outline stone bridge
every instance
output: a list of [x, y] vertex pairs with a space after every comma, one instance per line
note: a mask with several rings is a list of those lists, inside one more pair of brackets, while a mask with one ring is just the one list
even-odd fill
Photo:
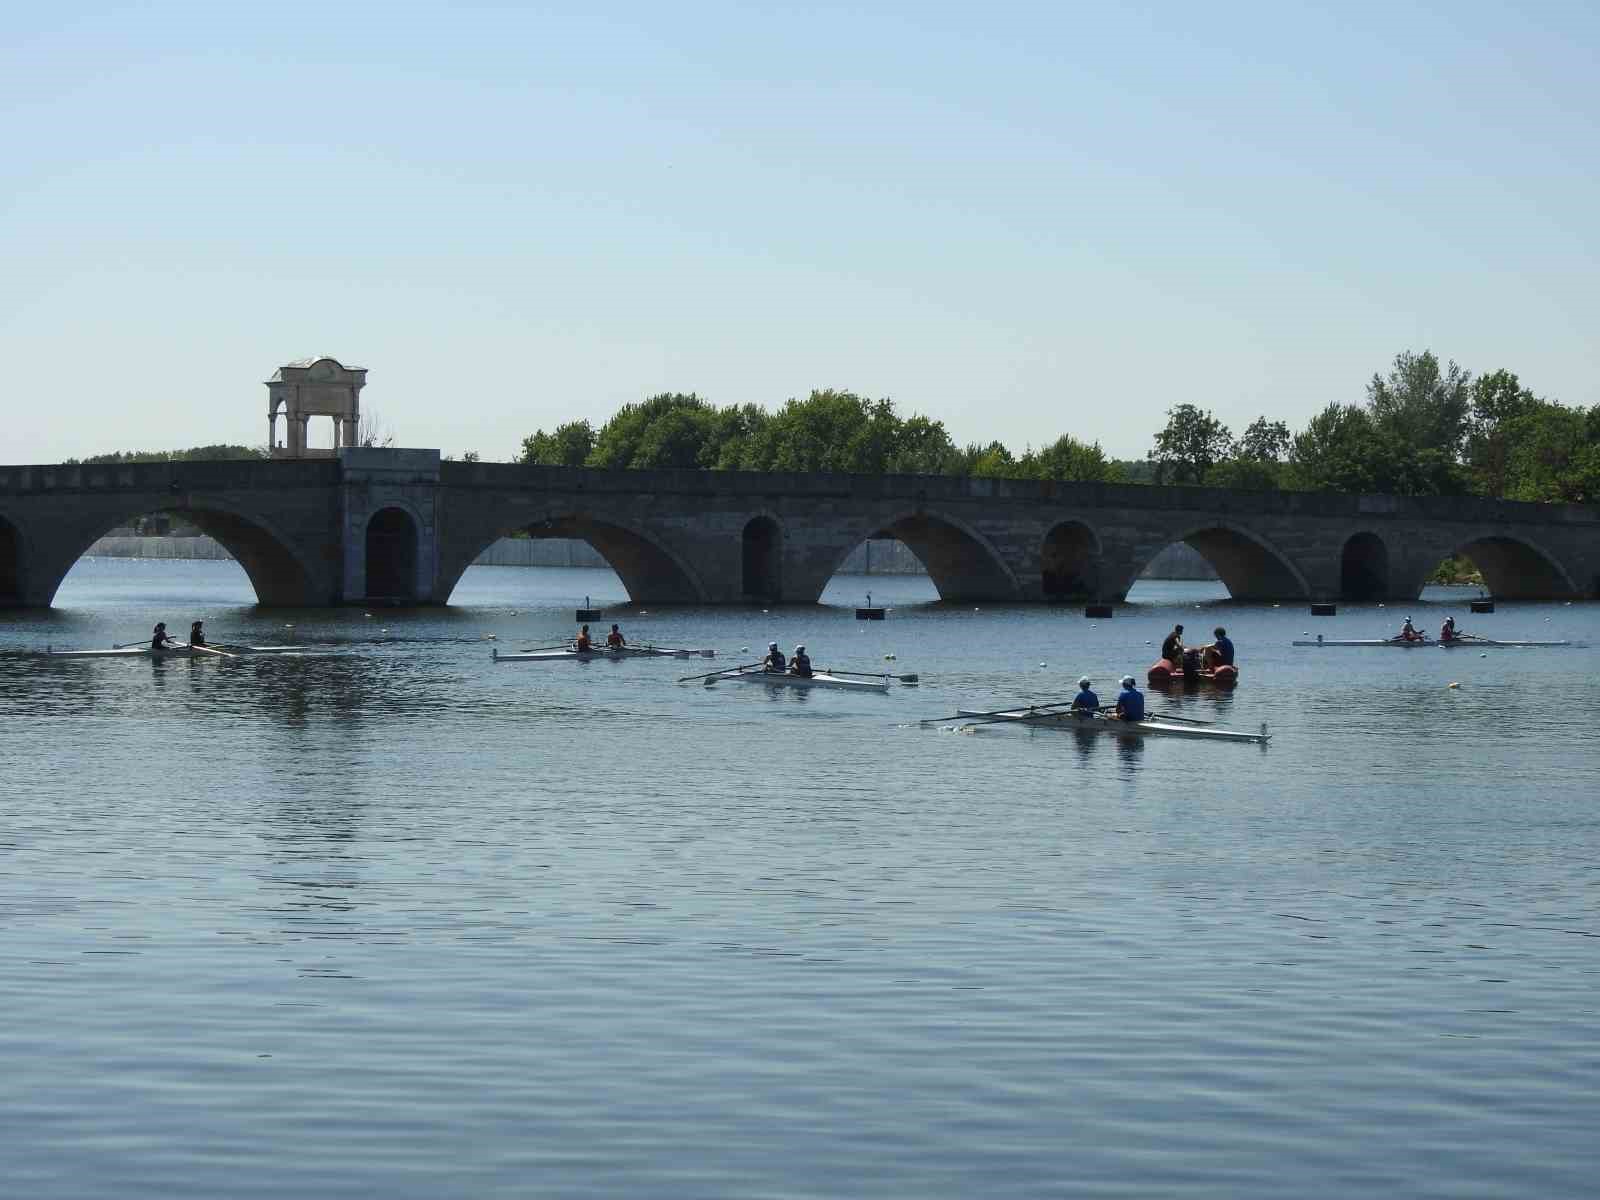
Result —
[[1234, 598], [1248, 600], [1413, 599], [1442, 559], [1465, 554], [1500, 599], [1580, 599], [1600, 595], [1600, 509], [1453, 498], [1421, 498], [935, 477], [572, 469], [441, 461], [437, 451], [345, 448], [329, 459], [145, 464], [0, 467], [0, 606], [49, 606], [66, 572], [98, 537], [142, 514], [177, 512], [225, 545], [244, 567], [263, 605], [310, 606], [374, 602], [445, 603], [468, 565], [496, 538], [513, 533], [586, 539], [610, 562], [635, 602], [653, 604], [814, 603], [846, 555], [868, 536], [898, 537], [920, 557], [943, 599], [965, 601], [1121, 600], [1149, 560], [1170, 542], [1188, 542], [1211, 562]]

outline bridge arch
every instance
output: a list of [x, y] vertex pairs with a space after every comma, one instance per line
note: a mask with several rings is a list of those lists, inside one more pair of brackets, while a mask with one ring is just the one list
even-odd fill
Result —
[[1498, 598], [1536, 600], [1577, 598], [1583, 593], [1557, 558], [1530, 539], [1502, 534], [1485, 533], [1460, 542], [1451, 552], [1451, 556], [1466, 556], [1477, 567], [1490, 594]]
[[390, 504], [371, 514], [364, 532], [364, 598], [413, 603], [418, 595], [417, 565], [419, 541], [419, 524], [414, 514], [399, 506]]
[[[1285, 555], [1264, 538], [1250, 530], [1230, 522], [1216, 521], [1190, 529], [1172, 540], [1189, 544], [1208, 561], [1235, 600], [1302, 599], [1312, 593], [1303, 574]], [[1129, 587], [1145, 564], [1140, 562], [1129, 581]]]
[[536, 538], [572, 538], [587, 541], [604, 559], [621, 580], [630, 598], [647, 597], [651, 604], [704, 604], [709, 597], [700, 579], [677, 552], [642, 527], [629, 520], [612, 517], [601, 518], [582, 510], [553, 510], [530, 521], [490, 529], [464, 545], [467, 552], [458, 556], [447, 573], [442, 570], [438, 594], [445, 603], [472, 562], [499, 538], [522, 532]]
[[871, 538], [893, 538], [905, 544], [923, 565], [943, 601], [1020, 599], [1021, 589], [1014, 574], [991, 543], [968, 524], [954, 517], [920, 507], [893, 513], [888, 519], [875, 522], [858, 538], [843, 547], [836, 555], [826, 578], [830, 578], [859, 541]]
[[1102, 551], [1101, 539], [1092, 526], [1078, 519], [1067, 519], [1055, 523], [1046, 533], [1041, 544], [1041, 585], [1045, 600], [1063, 600], [1098, 597], [1100, 575], [1099, 564]]
[[21, 531], [6, 518], [0, 514], [0, 608], [19, 607], [24, 603], [23, 565], [25, 561]]
[[1368, 529], [1353, 534], [1345, 540], [1341, 551], [1340, 568], [1340, 597], [1354, 601], [1367, 601], [1383, 599], [1390, 595], [1390, 568], [1388, 547], [1382, 538]]
[[783, 527], [771, 513], [761, 512], [747, 520], [741, 535], [741, 596], [748, 601], [775, 603], [782, 598]]
[[51, 603], [67, 573], [99, 538], [139, 517], [156, 513], [169, 513], [179, 516], [222, 545], [245, 572], [261, 606], [303, 606], [327, 603], [332, 594], [325, 575], [319, 575], [301, 552], [270, 520], [210, 495], [187, 495], [181, 504], [144, 502], [132, 497], [112, 508], [101, 508], [91, 522], [78, 524], [73, 537], [58, 544], [63, 548], [48, 562], [39, 562], [37, 576], [25, 562], [22, 571], [30, 576], [30, 585], [42, 585], [44, 605]]

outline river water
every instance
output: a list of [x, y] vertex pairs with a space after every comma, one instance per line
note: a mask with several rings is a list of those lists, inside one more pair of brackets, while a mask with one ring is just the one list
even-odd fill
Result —
[[[632, 640], [717, 648], [717, 660], [496, 666], [489, 654], [566, 636], [575, 603], [625, 600], [610, 572], [472, 568], [446, 611], [261, 611], [234, 564], [84, 560], [48, 611], [0, 620], [0, 1166], [15, 1197], [807, 1197], [1279, 1196], [1542, 1197], [1589, 1195], [1600, 1161], [1600, 841], [1596, 650], [1291, 650], [1303, 632], [1362, 638], [1457, 611], [1469, 631], [1600, 643], [1600, 609], [1518, 604], [1468, 618], [1462, 594], [1436, 593], [1409, 610], [1349, 607], [1335, 617], [1219, 602], [1214, 584], [1143, 584], [1113, 620], [1087, 621], [1078, 610], [934, 604], [925, 579], [837, 579], [819, 609], [617, 611]], [[1224, 622], [1240, 648], [1238, 691], [1152, 698], [1152, 708], [1274, 733], [1270, 747], [1090, 736], [918, 720], [1069, 694], [1080, 671], [1111, 694], [1116, 675], [1142, 672], [1175, 619], [1199, 635]], [[816, 664], [920, 675], [886, 695], [676, 684], [676, 677], [756, 658], [769, 639], [807, 642]], [[215, 640], [298, 641], [325, 653], [232, 661], [47, 660], [35, 650], [121, 643], [201, 616]], [[883, 624], [852, 620], [866, 587], [893, 610]]]

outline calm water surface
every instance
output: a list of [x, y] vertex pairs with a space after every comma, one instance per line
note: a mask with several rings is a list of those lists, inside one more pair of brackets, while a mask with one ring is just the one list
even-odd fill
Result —
[[[1356, 637], [1388, 633], [1407, 612], [1352, 607], [1314, 623], [1303, 609], [1232, 606], [1205, 584], [1147, 585], [1108, 622], [1061, 610], [934, 605], [926, 580], [839, 579], [817, 610], [618, 612], [633, 640], [716, 647], [718, 660], [495, 666], [489, 654], [567, 635], [574, 604], [625, 600], [609, 572], [473, 568], [446, 611], [264, 611], [230, 564], [85, 560], [49, 611], [0, 621], [0, 1158], [8, 1195], [23, 1197], [1577, 1196], [1590, 1194], [1600, 1162], [1600, 850], [1597, 650], [1291, 650], [1304, 631]], [[1275, 732], [1270, 748], [918, 724], [919, 719], [1062, 695], [1085, 670], [1108, 693], [1125, 670], [1141, 676], [1174, 619], [1200, 635], [1222, 621], [1239, 644], [1244, 682], [1233, 695], [1152, 696], [1153, 708]], [[886, 696], [674, 684], [678, 676], [754, 659], [768, 640], [805, 641], [818, 664], [921, 675]], [[159, 618], [178, 630], [199, 615], [217, 639], [296, 640], [322, 653], [231, 661], [47, 661], [33, 651], [136, 640]], [[1468, 619], [1461, 596], [1442, 593], [1408, 611], [1430, 629], [1452, 609], [1469, 631], [1600, 643], [1595, 607], [1515, 606]], [[882, 625], [851, 619], [867, 585], [894, 610]]]

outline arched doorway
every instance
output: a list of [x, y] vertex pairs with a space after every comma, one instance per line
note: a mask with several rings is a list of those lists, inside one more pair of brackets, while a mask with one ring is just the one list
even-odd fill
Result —
[[1041, 556], [1042, 589], [1046, 600], [1068, 600], [1098, 596], [1099, 579], [1097, 538], [1089, 527], [1078, 521], [1065, 521], [1053, 527], [1043, 541]]
[[746, 523], [742, 536], [742, 594], [748, 600], [755, 601], [776, 602], [782, 598], [781, 575], [782, 532], [778, 523], [770, 517], [758, 516]]
[[365, 596], [370, 599], [382, 599], [407, 602], [415, 600], [418, 539], [416, 524], [408, 513], [396, 507], [386, 507], [373, 515], [367, 526], [365, 541], [366, 563]]
[[1362, 532], [1354, 535], [1345, 542], [1341, 557], [1340, 591], [1342, 598], [1354, 601], [1367, 601], [1385, 598], [1389, 595], [1389, 561], [1387, 547], [1380, 537], [1370, 532]]
[[0, 517], [0, 607], [19, 607], [22, 603], [21, 556], [20, 538], [15, 527]]

